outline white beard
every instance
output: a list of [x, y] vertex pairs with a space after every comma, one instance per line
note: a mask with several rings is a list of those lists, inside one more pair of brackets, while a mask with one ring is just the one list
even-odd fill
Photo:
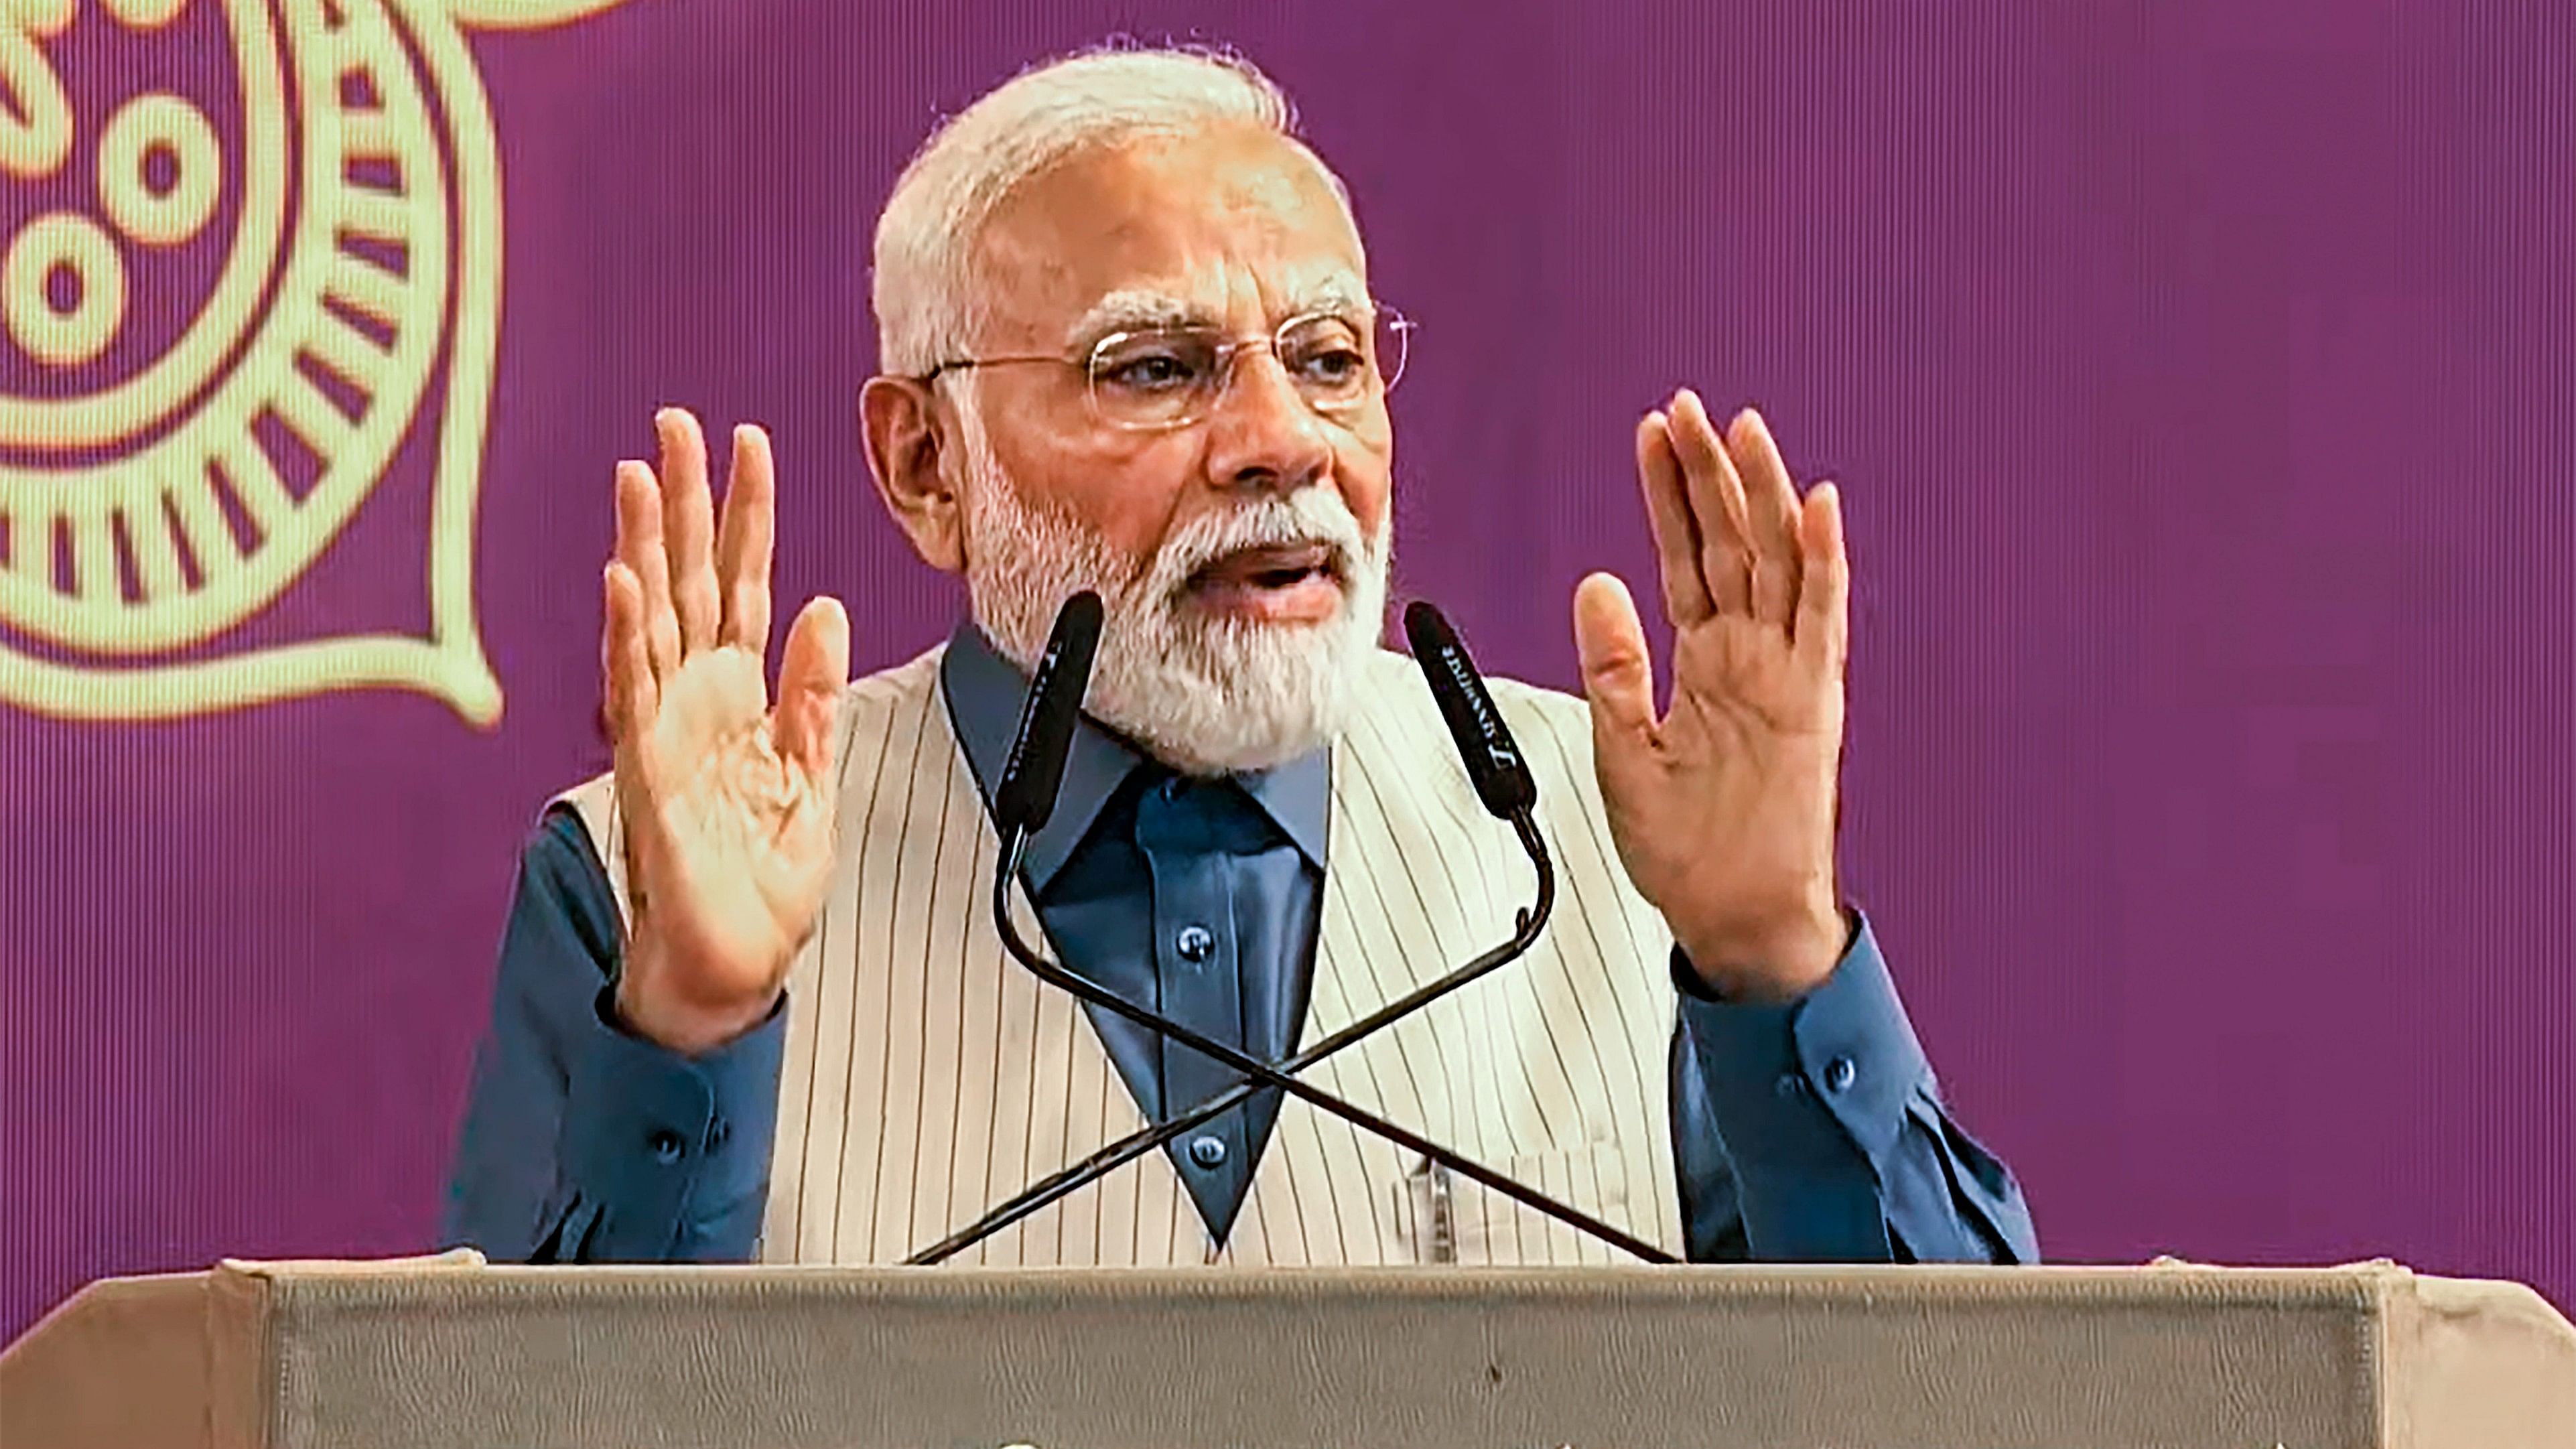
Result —
[[[1391, 525], [1369, 539], [1334, 489], [1318, 485], [1201, 516], [1164, 541], [1142, 574], [1072, 520], [1028, 506], [993, 455], [971, 407], [961, 407], [968, 478], [963, 492], [966, 574], [974, 620], [1005, 656], [1031, 669], [1063, 601], [1085, 587], [1100, 593], [1106, 617], [1083, 710], [1178, 771], [1204, 776], [1265, 769], [1305, 755], [1338, 737], [1359, 695], [1368, 661], [1381, 640], [1388, 583]], [[1333, 619], [1314, 625], [1211, 617], [1190, 605], [1186, 584], [1197, 571], [1220, 556], [1254, 545], [1327, 544], [1344, 587], [1343, 607]]]

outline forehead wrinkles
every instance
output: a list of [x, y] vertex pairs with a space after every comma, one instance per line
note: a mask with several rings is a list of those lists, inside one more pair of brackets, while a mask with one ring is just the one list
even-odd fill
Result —
[[1353, 219], [1329, 171], [1302, 144], [1266, 133], [1225, 131], [1194, 137], [1151, 137], [1072, 155], [1030, 177], [998, 206], [969, 251], [987, 304], [985, 320], [1011, 333], [1011, 340], [1042, 345], [1141, 326], [1204, 324], [1244, 315], [1244, 300], [1273, 313], [1272, 324], [1303, 310], [1353, 310], [1367, 306], [1364, 257]]

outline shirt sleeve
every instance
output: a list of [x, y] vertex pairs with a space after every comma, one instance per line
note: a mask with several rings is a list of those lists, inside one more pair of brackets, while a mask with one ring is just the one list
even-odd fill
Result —
[[1939, 1098], [1937, 1082], [1895, 991], [1866, 919], [1861, 918], [1843, 958], [1823, 984], [1797, 1001], [1778, 1004], [1733, 1003], [1713, 996], [1677, 949], [1671, 962], [1680, 1003], [1671, 1060], [1675, 1147], [1688, 1256], [1694, 1261], [1945, 1261], [2033, 1263], [2040, 1254], [2022, 1191], [2002, 1162], [1958, 1127]]
[[755, 1257], [769, 1174], [785, 1023], [784, 1002], [761, 1026], [709, 1054], [688, 1057], [622, 1031], [611, 1008], [622, 939], [617, 908], [605, 874], [576, 814], [551, 811], [526, 848], [502, 945], [489, 1027], [477, 1050], [465, 1115], [450, 1174], [442, 1226], [442, 1244], [475, 1246], [496, 1260], [531, 1262], [747, 1261]]

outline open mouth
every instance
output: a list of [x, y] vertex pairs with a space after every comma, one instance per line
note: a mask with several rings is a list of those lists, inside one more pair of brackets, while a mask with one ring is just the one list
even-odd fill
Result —
[[1186, 591], [1199, 606], [1219, 614], [1273, 622], [1313, 622], [1331, 618], [1340, 611], [1344, 583], [1334, 549], [1324, 542], [1261, 545], [1230, 552], [1210, 561], [1190, 576]]

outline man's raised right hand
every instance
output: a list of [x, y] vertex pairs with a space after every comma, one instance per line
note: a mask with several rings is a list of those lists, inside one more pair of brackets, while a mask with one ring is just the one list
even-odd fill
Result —
[[849, 625], [840, 602], [821, 596], [804, 606], [788, 632], [774, 709], [766, 685], [775, 488], [768, 438], [757, 426], [735, 430], [721, 528], [716, 527], [705, 438], [694, 416], [667, 408], [655, 416], [661, 468], [630, 460], [616, 468], [617, 549], [604, 574], [603, 672], [629, 895], [628, 937], [616, 1001], [627, 1027], [678, 1051], [702, 1053], [761, 1023], [774, 1008], [792, 961], [816, 921], [834, 853], [834, 709], [848, 678]]

